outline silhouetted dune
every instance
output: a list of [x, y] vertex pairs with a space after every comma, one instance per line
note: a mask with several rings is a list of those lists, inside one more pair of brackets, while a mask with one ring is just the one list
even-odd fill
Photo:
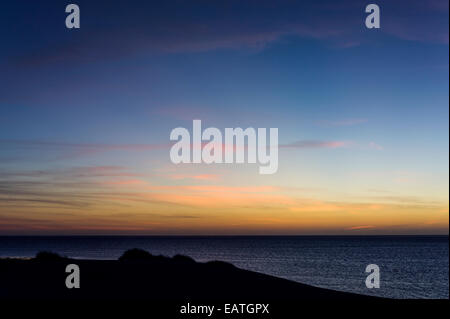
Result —
[[135, 248], [133, 249], [127, 250], [120, 258], [119, 256], [119, 261], [145, 261], [154, 260], [155, 256], [144, 250]]
[[40, 261], [55, 261], [67, 259], [66, 257], [63, 257], [56, 253], [46, 251], [42, 251], [42, 252], [37, 253], [34, 259]]
[[[178, 255], [172, 258], [163, 256], [155, 256], [143, 250], [132, 249], [127, 251], [117, 260], [79, 260], [67, 258], [48, 252], [41, 252], [34, 258], [29, 260], [17, 259], [0, 259], [0, 298], [15, 299], [142, 299], [176, 302], [193, 302], [197, 300], [214, 302], [221, 301], [251, 301], [260, 302], [311, 299], [373, 299], [370, 297], [318, 288], [263, 274], [240, 269], [226, 262], [216, 261], [200, 263], [187, 256]], [[66, 266], [70, 264], [77, 264], [80, 269], [80, 288], [68, 289], [65, 284], [66, 274]]]

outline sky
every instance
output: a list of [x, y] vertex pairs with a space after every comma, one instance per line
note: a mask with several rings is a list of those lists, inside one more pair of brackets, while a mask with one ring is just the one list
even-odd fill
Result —
[[[75, 1], [80, 8], [81, 29], [66, 29], [66, 1], [19, 1], [2, 2], [0, 25], [0, 235], [123, 235], [369, 235], [392, 234], [448, 234], [449, 220], [449, 84], [448, 1], [374, 1], [381, 9], [381, 29], [366, 29], [364, 1]], [[203, 127], [232, 128], [279, 128], [279, 170], [273, 175], [259, 175], [257, 164], [173, 164], [170, 160], [170, 131], [179, 126], [192, 131], [193, 119], [201, 119]]]

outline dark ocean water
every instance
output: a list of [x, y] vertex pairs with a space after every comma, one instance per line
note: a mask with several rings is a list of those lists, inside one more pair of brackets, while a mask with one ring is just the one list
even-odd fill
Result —
[[[147, 250], [153, 254], [171, 256], [178, 254], [188, 255], [199, 261], [222, 260], [248, 270], [256, 271], [324, 288], [395, 298], [449, 298], [449, 245], [448, 236], [372, 236], [368, 237], [348, 236], [243, 237], [107, 237], [0, 237], [0, 257], [30, 257], [43, 250], [56, 252], [69, 257], [97, 259], [116, 259], [126, 250], [132, 248], [141, 248]], [[380, 289], [368, 289], [365, 285], [365, 267], [369, 264], [376, 264], [380, 267], [381, 285]]]

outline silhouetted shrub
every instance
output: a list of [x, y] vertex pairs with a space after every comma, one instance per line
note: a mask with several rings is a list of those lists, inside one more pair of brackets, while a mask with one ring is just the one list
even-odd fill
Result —
[[52, 252], [44, 251], [40, 251], [42, 252], [38, 252], [35, 257], [35, 260], [44, 261], [54, 261], [66, 259], [65, 258], [56, 253]]
[[196, 263], [195, 260], [190, 257], [182, 255], [175, 255], [173, 258], [174, 261], [182, 263]]
[[121, 261], [129, 261], [148, 260], [153, 260], [155, 256], [144, 250], [135, 248], [125, 251], [119, 259]]
[[225, 270], [230, 269], [235, 269], [236, 267], [232, 264], [226, 262], [220, 261], [210, 261], [205, 264], [207, 264], [213, 266], [213, 267]]

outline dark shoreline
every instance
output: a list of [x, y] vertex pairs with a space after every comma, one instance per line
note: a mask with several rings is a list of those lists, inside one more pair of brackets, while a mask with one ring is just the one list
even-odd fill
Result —
[[[0, 304], [17, 312], [34, 314], [39, 313], [60, 318], [70, 310], [70, 314], [90, 317], [123, 314], [128, 318], [144, 316], [150, 318], [300, 318], [309, 312], [324, 316], [335, 316], [340, 313], [347, 318], [358, 317], [368, 309], [372, 315], [385, 316], [387, 307], [395, 309], [404, 315], [426, 309], [448, 308], [448, 300], [421, 300], [389, 299], [319, 288], [255, 272], [244, 270], [225, 262], [215, 261], [204, 263], [197, 262], [188, 257], [178, 255], [174, 257], [154, 256], [149, 254], [120, 260], [86, 260], [47, 256], [30, 259], [0, 258]], [[67, 264], [77, 264], [80, 268], [80, 288], [68, 289], [64, 283], [69, 274], [65, 272]], [[225, 307], [235, 305], [247, 304], [254, 309], [257, 304], [266, 306], [270, 313], [225, 313]], [[215, 307], [215, 312], [210, 316], [203, 314], [183, 314], [182, 310], [186, 305]]]
[[[51, 254], [29, 259], [17, 258], [0, 258], [0, 299], [36, 299], [43, 300], [47, 299], [70, 300], [74, 299], [93, 300], [128, 299], [173, 302], [197, 301], [228, 302], [247, 300], [259, 301], [332, 300], [385, 300], [381, 298], [319, 288], [272, 276], [237, 268], [231, 264], [219, 261], [200, 263], [188, 257], [179, 255], [172, 257], [145, 255], [141, 255], [124, 258], [125, 254], [118, 260], [91, 260], [66, 258]], [[80, 269], [80, 288], [69, 289], [64, 285], [67, 275], [66, 266], [70, 264], [77, 264]]]

